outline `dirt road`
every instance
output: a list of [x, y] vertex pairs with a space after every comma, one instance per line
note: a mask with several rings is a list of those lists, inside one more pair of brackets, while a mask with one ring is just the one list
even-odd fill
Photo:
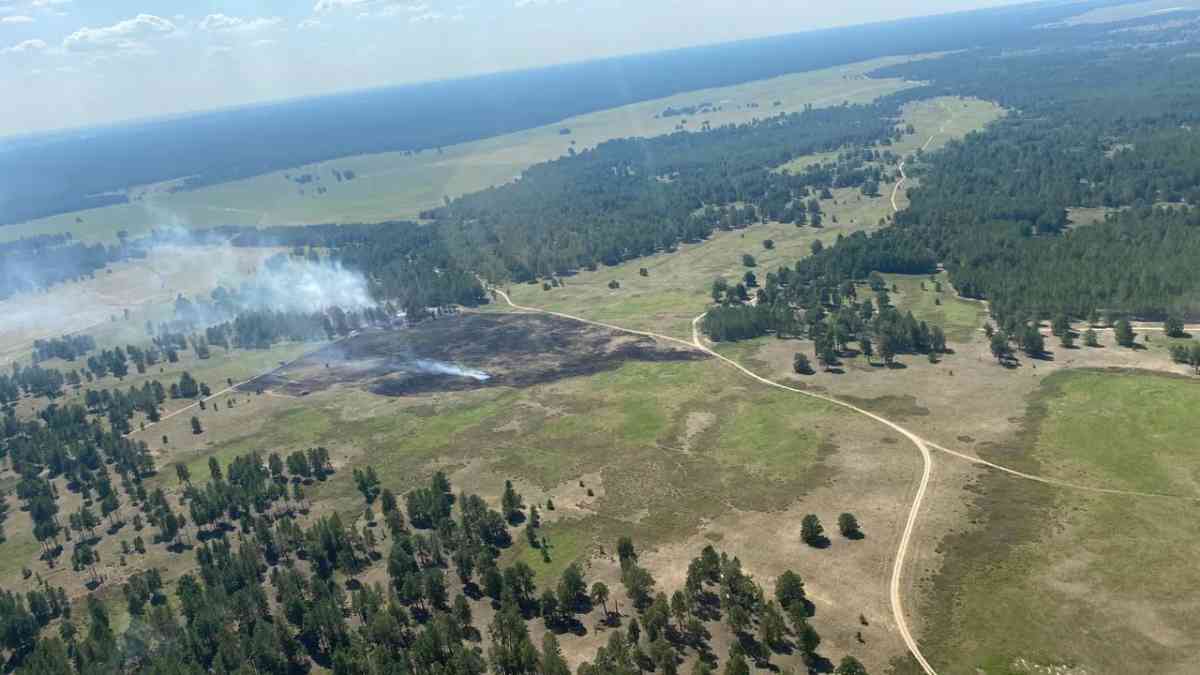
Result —
[[906, 559], [920, 509], [925, 497], [932, 471], [932, 459], [927, 442], [912, 432], [886, 418], [835, 398], [788, 386], [760, 376], [733, 360], [718, 353], [703, 343], [699, 330], [699, 323], [705, 315], [697, 316], [692, 323], [693, 338], [691, 342], [677, 338], [647, 331], [640, 331], [564, 313], [517, 305], [503, 290], [493, 289], [511, 308], [523, 311], [546, 314], [618, 331], [683, 345], [690, 348], [699, 350], [733, 367], [745, 375], [765, 385], [821, 400], [868, 417], [890, 428], [908, 438], [917, 448], [921, 454], [923, 462], [922, 474], [903, 530], [894, 562], [889, 587], [890, 603], [895, 624], [910, 653], [927, 675], [936, 675], [936, 672], [924, 657], [910, 631], [904, 613], [900, 589]]
[[[890, 200], [894, 213], [901, 211], [896, 201], [898, 193], [901, 188], [908, 179], [904, 171], [905, 162], [903, 159], [898, 166], [901, 177], [894, 187], [891, 194]], [[922, 151], [926, 150], [936, 136], [944, 132], [946, 124], [944, 122], [938, 132], [930, 136], [921, 147]]]
[[699, 350], [723, 362], [762, 384], [826, 402], [867, 417], [906, 437], [920, 452], [923, 463], [922, 474], [906, 519], [894, 560], [889, 585], [889, 599], [896, 627], [913, 658], [927, 675], [938, 675], [923, 655], [908, 626], [904, 611], [901, 590], [904, 569], [912, 538], [932, 473], [933, 461], [930, 449], [937, 450], [951, 457], [1002, 472], [1015, 477], [1061, 488], [1121, 496], [1171, 499], [1198, 502], [1195, 497], [1130, 491], [1078, 484], [1029, 474], [933, 443], [891, 420], [867, 410], [833, 397], [789, 386], [763, 377], [707, 346], [700, 333], [699, 324], [705, 314], [696, 317], [692, 323], [692, 341], [688, 341], [670, 336], [628, 328], [564, 313], [518, 305], [503, 290], [491, 289], [512, 308], [521, 311], [551, 315], [587, 324], [682, 345]]

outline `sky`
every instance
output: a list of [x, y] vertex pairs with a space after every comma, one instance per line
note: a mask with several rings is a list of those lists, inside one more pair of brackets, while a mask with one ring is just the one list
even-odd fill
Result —
[[199, 0], [0, 0], [0, 89], [7, 99], [0, 109], [0, 135], [76, 127], [324, 93], [431, 80], [687, 46], [1014, 3], [1010, 0], [633, 0], [241, 0], [237, 2]]

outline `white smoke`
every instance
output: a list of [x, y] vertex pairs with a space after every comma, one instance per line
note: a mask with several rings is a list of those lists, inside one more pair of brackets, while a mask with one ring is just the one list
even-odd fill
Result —
[[[334, 261], [293, 257], [277, 249], [236, 247], [210, 235], [202, 239], [179, 226], [159, 227], [147, 257], [119, 263], [97, 272], [94, 278], [65, 282], [44, 290], [21, 293], [0, 301], [0, 365], [27, 354], [33, 339], [53, 337], [67, 333], [100, 331], [120, 344], [145, 340], [144, 322], [148, 317], [160, 322], [164, 318], [162, 308], [170, 307], [179, 294], [193, 301], [194, 318], [199, 324], [223, 322], [242, 309], [267, 309], [313, 313], [337, 306], [350, 312], [373, 306], [365, 276]], [[233, 306], [220, 309], [210, 302], [210, 294], [220, 286], [232, 292]], [[123, 320], [125, 310], [131, 311], [130, 320]]]
[[465, 368], [449, 363], [434, 360], [424, 359], [418, 359], [412, 362], [412, 367], [421, 372], [450, 375], [469, 378], [482, 382], [490, 379], [491, 375], [483, 371], [475, 369]]
[[245, 308], [303, 312], [313, 312], [332, 307], [339, 307], [345, 310], [360, 310], [376, 305], [370, 295], [366, 279], [361, 273], [347, 269], [337, 262], [316, 262], [303, 258], [288, 258], [279, 262], [271, 260], [260, 266], [253, 276], [242, 284], [237, 294], [239, 303]]

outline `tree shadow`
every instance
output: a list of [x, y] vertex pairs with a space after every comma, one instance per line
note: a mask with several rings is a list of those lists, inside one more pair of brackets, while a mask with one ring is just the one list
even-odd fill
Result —
[[864, 533], [860, 530], [856, 530], [849, 533], [843, 533], [844, 538], [855, 541], [860, 541], [866, 538]]
[[805, 539], [805, 543], [809, 546], [818, 549], [826, 549], [830, 547], [831, 543], [830, 539], [824, 535], [820, 535], [809, 539]]
[[830, 673], [834, 672], [834, 664], [827, 658], [819, 654], [813, 654], [811, 658], [807, 659], [809, 671], [815, 673]]

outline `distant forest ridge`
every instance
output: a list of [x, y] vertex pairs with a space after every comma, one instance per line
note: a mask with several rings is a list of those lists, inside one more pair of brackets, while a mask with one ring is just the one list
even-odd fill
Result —
[[537, 69], [312, 98], [89, 130], [85, 133], [62, 132], [7, 142], [0, 158], [0, 225], [127, 201], [121, 191], [132, 186], [188, 177], [186, 186], [192, 188], [239, 179], [314, 162], [367, 153], [438, 148], [553, 123], [577, 115], [689, 91], [724, 86], [887, 56], [953, 50], [1003, 44], [1011, 47], [1033, 37], [1034, 27], [1125, 0], [1097, 0], [1074, 4], [1039, 3], [810, 32]]

